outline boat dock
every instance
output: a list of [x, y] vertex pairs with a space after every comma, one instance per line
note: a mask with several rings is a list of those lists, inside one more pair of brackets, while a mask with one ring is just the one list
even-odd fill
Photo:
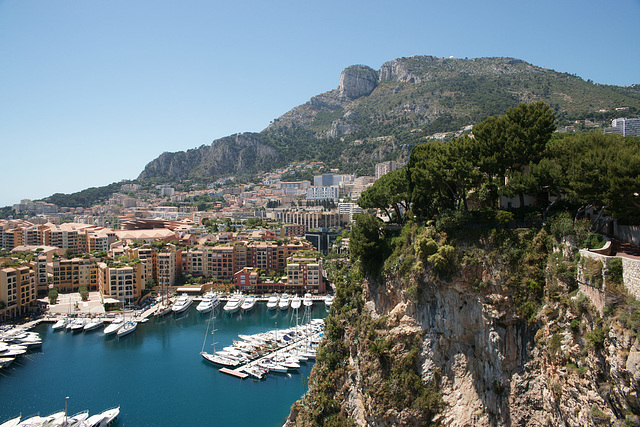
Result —
[[315, 333], [311, 335], [302, 337], [289, 344], [272, 351], [265, 355], [250, 361], [234, 369], [224, 368], [219, 369], [220, 372], [234, 376], [243, 379], [247, 378], [249, 376], [248, 372], [253, 368], [258, 367], [265, 361], [286, 353], [291, 350], [303, 346], [305, 341], [319, 341], [320, 337], [320, 333]]

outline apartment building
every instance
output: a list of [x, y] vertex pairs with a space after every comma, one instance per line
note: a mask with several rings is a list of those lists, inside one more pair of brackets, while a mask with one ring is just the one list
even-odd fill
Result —
[[4, 307], [0, 312], [0, 319], [4, 320], [26, 315], [32, 302], [36, 301], [36, 295], [35, 280], [36, 274], [31, 265], [17, 265], [5, 267], [0, 269], [0, 301], [4, 302]]
[[258, 287], [258, 279], [259, 275], [255, 268], [251, 267], [245, 267], [239, 271], [235, 273], [235, 284], [237, 289], [243, 292], [256, 292]]
[[157, 267], [156, 274], [156, 282], [161, 288], [174, 286], [177, 280], [182, 273], [182, 252], [173, 248], [165, 249], [163, 251], [156, 253], [156, 263]]
[[102, 297], [116, 299], [128, 303], [137, 301], [141, 296], [146, 285], [145, 268], [144, 263], [139, 261], [127, 262], [114, 262], [110, 261], [97, 263], [99, 275], [99, 286]]
[[323, 279], [322, 268], [322, 261], [318, 257], [294, 255], [288, 258], [286, 270], [287, 274], [287, 284], [286, 288], [288, 292], [295, 293], [301, 295], [305, 293], [323, 294], [326, 291]]
[[96, 263], [96, 258], [76, 258], [70, 259], [54, 259], [49, 265], [49, 270], [52, 275], [52, 281], [54, 286], [59, 292], [64, 293], [77, 292], [81, 286], [86, 286], [89, 291], [99, 291], [98, 267]]
[[316, 211], [298, 211], [292, 212], [280, 211], [275, 213], [275, 219], [285, 224], [295, 224], [305, 226], [307, 230], [315, 228], [319, 228], [340, 227], [346, 225], [349, 221], [348, 215], [334, 212]]
[[619, 134], [623, 136], [633, 136], [640, 137], [640, 118], [617, 118], [612, 120], [611, 127], [603, 129], [605, 134]]

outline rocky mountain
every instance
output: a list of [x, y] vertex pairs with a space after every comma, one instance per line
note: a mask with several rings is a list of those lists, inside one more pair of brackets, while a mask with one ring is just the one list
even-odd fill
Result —
[[263, 132], [238, 134], [216, 140], [211, 144], [183, 152], [165, 153], [149, 163], [138, 178], [143, 179], [165, 180], [190, 179], [209, 181], [228, 174], [249, 175], [285, 165], [293, 161], [322, 160], [330, 166], [353, 172], [369, 172], [376, 162], [405, 158], [409, 147], [424, 140], [435, 132], [453, 131], [483, 120], [490, 115], [501, 114], [518, 103], [542, 100], [553, 106], [560, 125], [577, 120], [609, 120], [617, 115], [615, 107], [629, 107], [626, 114], [635, 114], [640, 111], [640, 88], [599, 85], [572, 75], [538, 67], [515, 58], [486, 58], [464, 59], [415, 56], [395, 59], [386, 63], [378, 71], [364, 65], [350, 66], [341, 73], [338, 88], [314, 97], [275, 120]]

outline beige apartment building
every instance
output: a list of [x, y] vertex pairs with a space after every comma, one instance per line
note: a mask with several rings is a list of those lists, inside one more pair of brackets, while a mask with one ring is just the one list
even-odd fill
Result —
[[3, 303], [4, 308], [0, 309], [0, 319], [3, 320], [11, 319], [16, 317], [26, 315], [32, 302], [36, 301], [36, 295], [35, 280], [36, 274], [31, 265], [19, 265], [6, 267], [0, 269], [0, 299]]
[[99, 282], [99, 289], [103, 298], [110, 298], [129, 303], [135, 303], [140, 297], [146, 285], [145, 267], [144, 263], [138, 260], [130, 262], [113, 261], [97, 263]]
[[52, 274], [52, 284], [56, 287], [59, 292], [64, 293], [77, 292], [82, 285], [86, 286], [89, 291], [99, 291], [98, 268], [96, 262], [96, 258], [76, 258], [70, 259], [54, 259], [50, 264], [49, 270]]

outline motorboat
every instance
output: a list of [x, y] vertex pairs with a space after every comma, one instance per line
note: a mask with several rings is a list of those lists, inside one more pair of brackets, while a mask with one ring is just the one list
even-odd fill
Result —
[[244, 296], [240, 293], [234, 293], [227, 302], [223, 308], [225, 312], [230, 313], [234, 313], [240, 310], [241, 307], [244, 301]]
[[295, 310], [299, 309], [300, 308], [302, 304], [302, 300], [301, 299], [298, 295], [294, 295], [292, 299], [291, 300], [291, 308]]
[[209, 292], [204, 295], [203, 299], [196, 308], [197, 311], [201, 313], [206, 313], [210, 311], [218, 305], [220, 301], [218, 294], [213, 292]]
[[285, 293], [280, 298], [278, 306], [280, 310], [288, 310], [291, 302], [291, 299], [289, 295]]
[[305, 307], [309, 307], [313, 306], [313, 298], [311, 294], [312, 293], [306, 293], [304, 296], [303, 300], [303, 304]]
[[55, 322], [52, 326], [52, 330], [54, 331], [58, 331], [64, 329], [69, 321], [70, 320], [66, 317], [63, 317]]
[[90, 321], [84, 325], [84, 332], [87, 332], [95, 330], [101, 327], [104, 323], [103, 319], [97, 318]]
[[186, 311], [191, 305], [193, 301], [186, 293], [184, 293], [177, 299], [172, 308], [173, 313], [180, 313]]
[[332, 295], [327, 295], [325, 298], [325, 307], [328, 311], [333, 303], [334, 297], [333, 295]]
[[255, 366], [247, 367], [244, 368], [244, 371], [248, 374], [254, 378], [259, 380], [264, 379], [264, 378], [268, 372], [266, 369], [256, 365]]
[[241, 306], [242, 311], [250, 311], [255, 308], [256, 303], [258, 299], [253, 295], [251, 295], [246, 297]]
[[124, 325], [124, 319], [122, 318], [116, 318], [111, 324], [107, 325], [103, 331], [104, 335], [111, 335], [117, 333], [120, 328]]
[[120, 410], [119, 405], [118, 407], [109, 409], [101, 413], [92, 416], [87, 418], [80, 426], [87, 427], [105, 427], [111, 425], [115, 420], [119, 414]]
[[78, 318], [73, 321], [70, 327], [71, 332], [79, 332], [84, 330], [85, 323], [85, 319], [81, 318]]
[[27, 352], [27, 348], [28, 347], [14, 344], [8, 344], [0, 341], [0, 357], [5, 358], [14, 358], [21, 355], [25, 354]]
[[278, 308], [278, 304], [280, 299], [279, 295], [275, 294], [274, 294], [269, 297], [269, 298], [266, 305], [268, 310], [274, 310]]
[[269, 371], [270, 372], [283, 373], [287, 373], [289, 369], [283, 365], [279, 364], [267, 359], [263, 361], [259, 362], [259, 366]]
[[125, 336], [133, 332], [134, 332], [137, 327], [137, 322], [132, 320], [125, 322], [122, 326], [122, 327], [117, 330], [117, 334], [118, 338]]

